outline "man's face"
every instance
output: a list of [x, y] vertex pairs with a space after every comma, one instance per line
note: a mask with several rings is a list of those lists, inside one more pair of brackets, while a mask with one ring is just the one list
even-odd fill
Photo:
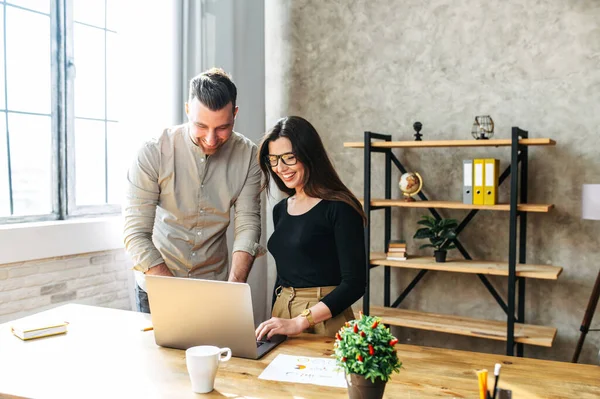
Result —
[[190, 127], [190, 136], [194, 143], [200, 147], [206, 155], [212, 155], [231, 137], [238, 108], [234, 110], [231, 102], [221, 109], [216, 111], [211, 110], [200, 102], [196, 97], [190, 102], [185, 104]]

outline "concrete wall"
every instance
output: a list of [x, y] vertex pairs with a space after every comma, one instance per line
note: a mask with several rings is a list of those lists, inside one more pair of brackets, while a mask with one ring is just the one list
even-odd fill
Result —
[[[364, 1], [270, 0], [266, 2], [267, 127], [282, 115], [298, 114], [310, 120], [320, 132], [342, 178], [356, 194], [363, 191], [363, 158], [360, 150], [343, 149], [342, 142], [362, 140], [364, 130], [391, 134], [395, 140], [413, 140], [412, 123], [422, 121], [424, 139], [469, 139], [473, 116], [489, 114], [496, 120], [496, 138], [508, 138], [513, 125], [529, 131], [532, 137], [551, 137], [558, 141], [557, 147], [530, 149], [529, 202], [552, 203], [557, 207], [548, 214], [531, 214], [528, 219], [527, 262], [560, 265], [565, 269], [558, 281], [527, 281], [526, 322], [559, 327], [553, 348], [525, 347], [526, 356], [567, 361], [572, 356], [584, 310], [598, 270], [600, 223], [580, 220], [581, 184], [600, 183], [599, 141], [600, 106], [600, 3], [592, 0], [554, 0], [543, 2], [461, 0], [457, 1], [378, 0]], [[411, 309], [501, 320], [504, 314], [476, 276], [430, 271], [401, 307]], [[430, 199], [461, 200], [462, 159], [485, 157], [499, 157], [503, 169], [509, 162], [508, 149], [426, 149], [393, 151], [409, 169], [420, 172], [425, 182], [424, 191]], [[508, 221], [506, 213], [480, 212], [460, 238], [475, 259], [506, 260], [508, 252]], [[488, 352], [503, 353], [506, 347], [500, 342], [399, 328], [395, 331], [402, 342]], [[411, 239], [419, 217], [427, 213], [420, 210], [393, 210], [393, 238], [407, 238], [409, 254], [419, 254], [418, 243]], [[373, 195], [383, 195], [383, 156], [374, 154]], [[600, 335], [589, 333], [581, 361], [596, 362]], [[393, 269], [393, 296], [398, 295], [416, 272]], [[382, 305], [382, 270], [372, 271], [371, 302]], [[382, 213], [374, 212], [373, 249], [383, 249]], [[506, 296], [505, 278], [490, 278], [499, 291]], [[443, 210], [442, 216], [462, 219], [466, 212]], [[500, 191], [500, 200], [507, 201], [508, 180]], [[393, 197], [399, 197], [398, 188], [393, 185]]]

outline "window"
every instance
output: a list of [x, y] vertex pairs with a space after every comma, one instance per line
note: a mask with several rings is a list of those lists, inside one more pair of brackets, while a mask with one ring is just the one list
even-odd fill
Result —
[[123, 156], [119, 128], [119, 71], [118, 20], [120, 0], [7, 0], [0, 3], [0, 223], [62, 219], [73, 216], [114, 213], [119, 211], [125, 168], [130, 156]]

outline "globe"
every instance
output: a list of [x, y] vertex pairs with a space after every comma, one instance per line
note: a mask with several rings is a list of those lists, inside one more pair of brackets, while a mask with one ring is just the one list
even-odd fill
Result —
[[401, 175], [399, 182], [399, 188], [403, 193], [405, 197], [405, 201], [416, 201], [411, 197], [417, 195], [421, 191], [422, 187], [422, 178], [418, 173], [414, 172], [408, 172]]

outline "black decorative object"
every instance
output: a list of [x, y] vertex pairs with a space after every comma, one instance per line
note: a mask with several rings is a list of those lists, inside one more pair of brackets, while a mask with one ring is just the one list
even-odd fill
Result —
[[422, 123], [417, 121], [413, 125], [413, 127], [416, 132], [414, 135], [415, 137], [415, 141], [422, 141], [421, 136], [422, 138], [422, 134], [420, 132], [422, 128]]
[[494, 123], [490, 115], [485, 115], [483, 116], [476, 116], [472, 128], [472, 137], [478, 140], [483, 139], [489, 139], [493, 136], [494, 132]]

